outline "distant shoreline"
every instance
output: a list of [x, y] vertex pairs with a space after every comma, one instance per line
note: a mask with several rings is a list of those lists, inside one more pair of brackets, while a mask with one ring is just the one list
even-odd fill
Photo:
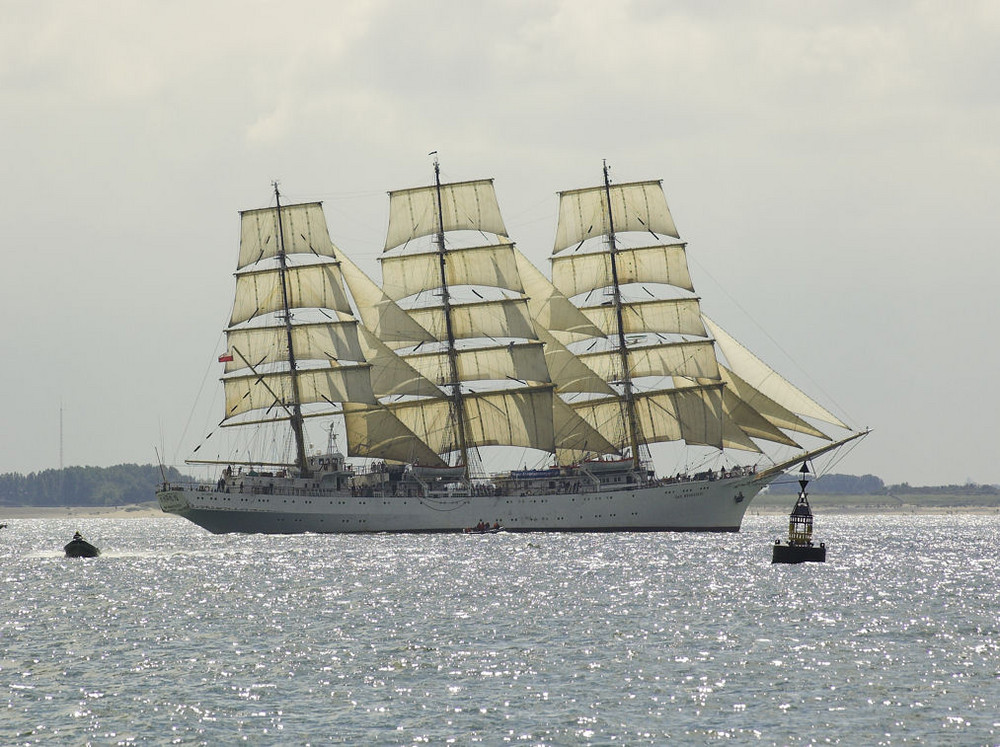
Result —
[[49, 507], [31, 506], [0, 506], [0, 523], [18, 519], [69, 518], [112, 518], [116, 519], [127, 518], [181, 518], [174, 515], [164, 513], [155, 500], [143, 503], [114, 506], [53, 506]]
[[[929, 515], [966, 514], [1000, 515], [1000, 505], [935, 505], [894, 501], [890, 503], [884, 502], [884, 496], [811, 496], [811, 504], [815, 515], [852, 515], [875, 514]], [[144, 503], [115, 506], [72, 506], [50, 507], [26, 506], [0, 506], [0, 523], [21, 519], [70, 518], [90, 519], [95, 518], [129, 519], [138, 518], [163, 518], [180, 519], [176, 515], [164, 513], [154, 500]], [[795, 496], [767, 496], [762, 500], [755, 500], [748, 509], [747, 515], [775, 516], [788, 514], [795, 502]]]
[[[965, 514], [1000, 515], [1000, 506], [941, 506], [908, 504], [858, 505], [816, 504], [812, 503], [813, 514], [818, 516], [827, 515], [934, 515]], [[786, 507], [771, 505], [751, 505], [747, 512], [747, 516], [759, 515], [766, 516], [788, 515], [794, 503], [794, 497]]]
[[[809, 494], [809, 501], [814, 513], [875, 514], [943, 514], [954, 513], [987, 514], [1000, 513], [1000, 499], [996, 496], [973, 496], [949, 494], [891, 494], [867, 495], [826, 494]], [[776, 494], [767, 492], [756, 497], [748, 510], [749, 514], [789, 513], [797, 500], [794, 494]]]

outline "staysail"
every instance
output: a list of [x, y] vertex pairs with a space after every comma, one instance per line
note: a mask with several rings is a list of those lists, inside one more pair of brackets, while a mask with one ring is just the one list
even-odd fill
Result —
[[704, 317], [705, 324], [710, 330], [723, 354], [729, 362], [730, 367], [744, 382], [775, 402], [793, 412], [825, 422], [847, 430], [847, 425], [781, 376], [708, 318]]

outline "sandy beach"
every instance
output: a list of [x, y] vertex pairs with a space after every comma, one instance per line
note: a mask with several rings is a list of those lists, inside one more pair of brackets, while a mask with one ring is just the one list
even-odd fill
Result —
[[33, 506], [20, 507], [0, 506], [0, 523], [13, 519], [58, 518], [180, 518], [163, 512], [159, 507], [156, 500], [142, 503], [117, 506], [37, 507]]

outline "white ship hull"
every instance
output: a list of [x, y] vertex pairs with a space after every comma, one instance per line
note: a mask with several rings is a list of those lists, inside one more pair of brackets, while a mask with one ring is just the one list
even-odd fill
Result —
[[[392, 291], [382, 290], [332, 244], [320, 203], [282, 205], [276, 184], [273, 207], [242, 211], [236, 292], [222, 356], [225, 415], [220, 426], [269, 426], [287, 419], [295, 448], [282, 456], [259, 444], [243, 461], [204, 461], [224, 468], [216, 484], [163, 485], [157, 495], [161, 508], [214, 532], [285, 533], [457, 532], [486, 523], [514, 531], [738, 531], [751, 499], [782, 471], [863, 435], [858, 433], [765, 470], [737, 467], [659, 479], [642, 457], [650, 443], [678, 442], [754, 453], [757, 439], [796, 448], [785, 430], [828, 439], [803, 417], [848, 428], [702, 315], [687, 269], [685, 243], [661, 243], [664, 236], [679, 238], [659, 180], [612, 184], [605, 164], [603, 185], [562, 192], [551, 282], [508, 239], [491, 179], [442, 184], [436, 160], [434, 184], [391, 192], [383, 279]], [[479, 447], [522, 449], [545, 468], [481, 476]], [[305, 417], [331, 417], [327, 453], [307, 456]], [[355, 467], [336, 449], [333, 418], [345, 425], [348, 456], [366, 460]], [[657, 243], [645, 246], [620, 245], [617, 233], [653, 233]], [[684, 292], [655, 294], [645, 285], [671, 285]], [[570, 348], [559, 344], [560, 333], [571, 334]], [[619, 281], [618, 259], [630, 267]], [[475, 247], [460, 234], [476, 232]], [[571, 303], [586, 292], [583, 307]]]
[[216, 534], [232, 532], [284, 534], [299, 533], [458, 532], [482, 522], [498, 522], [508, 531], [738, 531], [749, 503], [768, 481], [751, 475], [723, 479], [683, 481], [623, 489], [610, 489], [591, 492], [514, 495], [354, 496], [349, 493], [310, 495], [299, 492], [249, 494], [219, 491], [210, 486], [170, 487], [156, 494], [163, 511], [181, 516]]

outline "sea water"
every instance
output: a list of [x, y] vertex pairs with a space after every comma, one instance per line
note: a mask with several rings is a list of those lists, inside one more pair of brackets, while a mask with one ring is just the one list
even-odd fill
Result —
[[[180, 519], [13, 520], [0, 535], [0, 744], [220, 744], [243, 740], [257, 744], [641, 744], [718, 742], [881, 744], [1000, 744], [1000, 591], [997, 580], [1000, 516], [991, 515], [818, 515], [817, 536], [829, 545], [826, 564], [770, 565], [771, 544], [786, 531], [784, 516], [748, 516], [740, 534], [591, 534], [214, 536]], [[60, 549], [78, 529], [104, 552], [97, 560], [67, 560]]]

